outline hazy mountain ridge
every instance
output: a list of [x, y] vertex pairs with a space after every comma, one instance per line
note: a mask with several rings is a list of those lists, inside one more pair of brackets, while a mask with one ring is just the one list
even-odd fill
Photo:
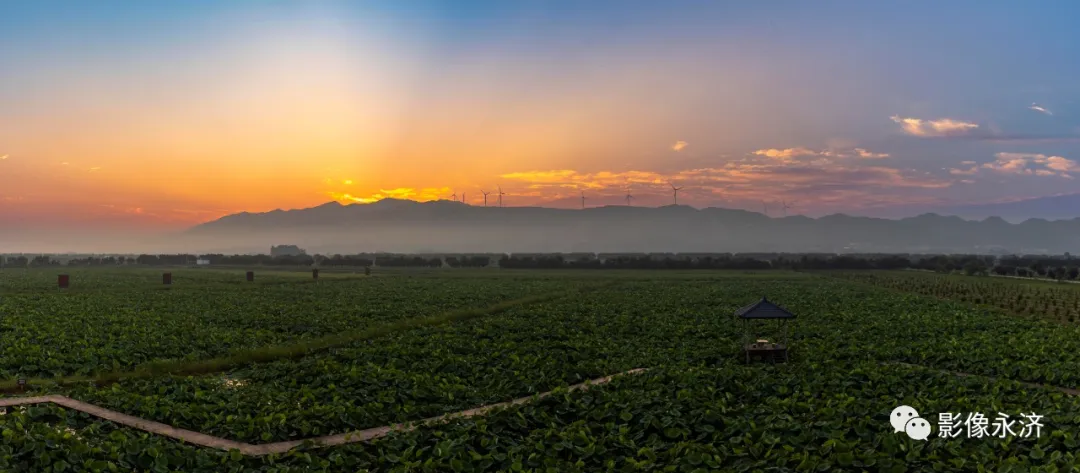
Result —
[[1080, 193], [1035, 198], [1006, 202], [961, 206], [949, 208], [948, 213], [970, 218], [981, 219], [996, 216], [1009, 221], [1021, 221], [1032, 218], [1040, 218], [1049, 220], [1070, 219], [1080, 215]]
[[953, 252], [1080, 252], [1080, 218], [1052, 221], [1032, 218], [1017, 224], [993, 217], [978, 221], [931, 214], [895, 220], [834, 214], [818, 218], [799, 216], [772, 218], [756, 212], [718, 208], [697, 209], [686, 206], [643, 207], [611, 206], [582, 209], [560, 209], [536, 207], [480, 207], [452, 201], [417, 202], [389, 199], [370, 204], [342, 205], [334, 202], [307, 209], [235, 214], [191, 228], [182, 238], [190, 245], [201, 241], [219, 246], [261, 248], [270, 244], [295, 243], [312, 251], [333, 252], [389, 251], [492, 252], [587, 251], [700, 252], [798, 251]]

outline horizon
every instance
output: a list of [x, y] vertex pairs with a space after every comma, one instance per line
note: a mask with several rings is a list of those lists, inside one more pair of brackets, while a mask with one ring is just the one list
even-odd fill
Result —
[[389, 198], [423, 201], [463, 199], [477, 207], [502, 192], [505, 207], [579, 208], [583, 192], [588, 206], [620, 205], [630, 193], [633, 206], [657, 207], [673, 203], [672, 187], [679, 187], [677, 203], [699, 208], [731, 208], [779, 217], [783, 210], [812, 217], [834, 214], [893, 219], [930, 213], [978, 219], [997, 214], [1007, 221], [1080, 217], [1080, 65], [1068, 46], [1080, 42], [1064, 11], [1080, 12], [1080, 4], [1062, 1], [1025, 5], [919, 1], [871, 5], [851, 0], [818, 5], [717, 4], [690, 0], [668, 4], [601, 1], [498, 2], [493, 0], [392, 2], [154, 2], [44, 0], [12, 6], [0, 21], [0, 149], [0, 246], [61, 232], [98, 238], [171, 233], [236, 213], [309, 208], [328, 202], [367, 203]]
[[626, 208], [658, 209], [674, 207], [685, 207], [697, 210], [715, 209], [719, 210], [740, 211], [758, 214], [770, 219], [792, 218], [801, 217], [816, 220], [826, 217], [839, 216], [888, 220], [902, 220], [925, 216], [955, 217], [965, 221], [978, 222], [994, 219], [1003, 220], [1010, 224], [1018, 224], [1028, 220], [1042, 220], [1047, 221], [1072, 220], [1080, 217], [1057, 219], [1047, 219], [1036, 217], [1030, 217], [1020, 221], [1011, 221], [1002, 217], [994, 215], [980, 218], [966, 218], [960, 215], [946, 214], [930, 211], [902, 217], [879, 217], [845, 213], [841, 212], [810, 215], [794, 212], [788, 215], [772, 215], [748, 209], [718, 206], [698, 206], [680, 203], [676, 204], [672, 203], [649, 206], [642, 205], [608, 204], [580, 207], [559, 207], [539, 205], [519, 205], [499, 207], [495, 205], [486, 206], [447, 199], [419, 200], [389, 197], [369, 202], [342, 202], [333, 200], [307, 207], [295, 208], [278, 208], [257, 212], [242, 211], [234, 214], [225, 215], [216, 219], [194, 224], [190, 229], [235, 215], [259, 215], [277, 212], [285, 212], [309, 210], [330, 205], [337, 205], [343, 207], [358, 205], [373, 205], [384, 201], [403, 202], [418, 204], [426, 204], [442, 202], [460, 204], [464, 206], [496, 209], [501, 208], [506, 209], [523, 208], [578, 211], [600, 209], [615, 207]]

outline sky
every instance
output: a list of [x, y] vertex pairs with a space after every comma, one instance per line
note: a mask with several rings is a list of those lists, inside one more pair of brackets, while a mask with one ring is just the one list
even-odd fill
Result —
[[150, 231], [187, 227], [234, 212], [312, 207], [327, 202], [369, 202], [388, 197], [418, 200], [463, 199], [473, 205], [493, 204], [500, 187], [505, 206], [581, 207], [626, 204], [649, 206], [671, 205], [677, 185], [679, 204], [740, 208], [780, 215], [785, 202], [789, 213], [878, 215], [894, 208], [921, 209], [1080, 193], [1080, 31], [1071, 22], [1080, 15], [1080, 3], [1065, 1], [770, 1], [364, 1], [39, 1], [6, 3], [0, 16], [0, 228], [115, 228]]

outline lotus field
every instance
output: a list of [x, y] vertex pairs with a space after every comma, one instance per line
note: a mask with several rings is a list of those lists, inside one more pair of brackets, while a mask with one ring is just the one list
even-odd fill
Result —
[[[352, 472], [357, 471], [705, 472], [860, 471], [1072, 471], [1080, 466], [1080, 397], [1055, 389], [1080, 387], [1080, 328], [1068, 321], [1078, 288], [1037, 286], [1025, 281], [898, 273], [816, 274], [779, 272], [427, 270], [380, 274], [324, 273], [314, 282], [309, 273], [257, 272], [255, 282], [245, 282], [243, 271], [173, 270], [173, 287], [163, 290], [160, 272], [132, 269], [72, 271], [70, 290], [56, 289], [56, 270], [0, 271], [0, 377], [6, 398], [55, 394], [140, 418], [225, 439], [256, 445], [345, 433], [436, 416], [551, 391], [551, 395], [489, 413], [339, 446], [300, 445], [286, 452], [259, 456], [199, 446], [115, 423], [51, 403], [8, 407], [0, 417], [0, 471]], [[743, 327], [732, 312], [764, 296], [795, 313], [789, 364], [743, 364], [739, 346]], [[894, 407], [911, 405], [933, 428], [922, 441], [890, 425]], [[567, 386], [638, 368], [647, 369], [586, 390], [568, 391]], [[984, 414], [989, 422], [952, 425], [947, 415]], [[1047, 302], [1027, 305], [1023, 315], [1005, 302], [1018, 296]], [[28, 381], [25, 393], [16, 387], [19, 377]]]

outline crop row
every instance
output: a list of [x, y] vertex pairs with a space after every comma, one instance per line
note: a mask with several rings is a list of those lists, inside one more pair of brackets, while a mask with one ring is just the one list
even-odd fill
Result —
[[[628, 368], [647, 367], [651, 370], [584, 393], [555, 396], [490, 416], [392, 436], [373, 443], [291, 453], [270, 458], [248, 458], [185, 446], [44, 405], [0, 416], [0, 469], [39, 470], [65, 462], [73, 468], [166, 471], [824, 471], [839, 469], [889, 471], [1027, 471], [1034, 465], [1049, 471], [1069, 471], [1077, 466], [1080, 401], [1054, 391], [1027, 389], [1006, 381], [989, 382], [889, 364], [898, 361], [938, 368], [1069, 385], [1079, 380], [1080, 328], [1014, 317], [1005, 312], [830, 278], [776, 276], [766, 277], [629, 280], [609, 289], [512, 309], [499, 315], [407, 332], [345, 346], [297, 360], [252, 365], [215, 376], [161, 378], [126, 381], [106, 388], [74, 387], [66, 395], [129, 413], [233, 439], [256, 443], [348, 431], [500, 401]], [[921, 443], [891, 431], [888, 413], [899, 404], [910, 404], [935, 423], [939, 412], [1036, 413], [1044, 416], [1041, 438], [932, 439]], [[736, 361], [741, 328], [731, 311], [764, 295], [795, 312], [791, 364], [743, 366]]]
[[[670, 318], [655, 317], [664, 305], [655, 301], [709, 302], [708, 294], [675, 285], [628, 283], [580, 296], [515, 307], [499, 315], [443, 326], [428, 327], [346, 346], [296, 360], [259, 364], [216, 376], [159, 378], [127, 381], [104, 388], [78, 387], [69, 396], [128, 413], [223, 437], [256, 443], [326, 435], [427, 417], [516, 398], [652, 363], [679, 352], [692, 351], [697, 356], [709, 356], [717, 350], [731, 351], [717, 340], [719, 318], [710, 311], [680, 314], [673, 305]], [[669, 297], [657, 299], [657, 291]]]
[[[838, 469], [884, 471], [999, 471], [1071, 471], [1079, 466], [1080, 399], [1064, 395], [863, 362], [854, 362], [840, 366], [804, 366], [797, 370], [729, 365], [696, 368], [675, 365], [616, 380], [610, 385], [581, 393], [558, 395], [481, 418], [395, 435], [378, 442], [307, 451], [298, 450], [279, 456], [252, 458], [188, 446], [100, 422], [54, 407], [29, 408], [0, 416], [0, 468], [20, 471], [70, 470], [99, 471], [260, 471], [289, 472], [312, 471], [560, 471], [834, 471]], [[923, 417], [936, 424], [940, 412], [1035, 413], [1044, 416], [1038, 437], [933, 438], [923, 443], [893, 432], [887, 416], [899, 403], [915, 406]]]
[[1054, 284], [1002, 278], [960, 276], [921, 272], [872, 272], [858, 271], [829, 273], [835, 276], [873, 285], [979, 305], [993, 306], [1016, 314], [1043, 318], [1063, 322], [1077, 322], [1080, 318], [1080, 285], [1060, 283]]
[[547, 280], [446, 279], [387, 277], [284, 284], [246, 288], [204, 288], [197, 291], [118, 291], [18, 293], [0, 296], [0, 379], [11, 379], [17, 376], [50, 377], [127, 369], [154, 360], [196, 360], [226, 355], [237, 351], [342, 333], [408, 317], [425, 316], [465, 308], [482, 307], [503, 301], [574, 287], [572, 282]]
[[[446, 326], [429, 327], [347, 346], [297, 360], [253, 365], [217, 376], [160, 378], [124, 382], [105, 388], [78, 388], [69, 395], [132, 414], [228, 438], [258, 443], [331, 434], [427, 417], [522, 396], [628, 369], [678, 363], [702, 367], [736, 359], [742, 326], [732, 318], [731, 311], [765, 292], [799, 314], [792, 341], [794, 366], [872, 361], [913, 363], [941, 369], [1070, 386], [1080, 382], [1080, 332], [1044, 323], [1035, 323], [958, 304], [822, 279], [757, 281], [734, 285], [679, 281], [631, 282], [582, 296], [517, 307], [499, 315]], [[994, 348], [1012, 343], [1008, 350]]]

